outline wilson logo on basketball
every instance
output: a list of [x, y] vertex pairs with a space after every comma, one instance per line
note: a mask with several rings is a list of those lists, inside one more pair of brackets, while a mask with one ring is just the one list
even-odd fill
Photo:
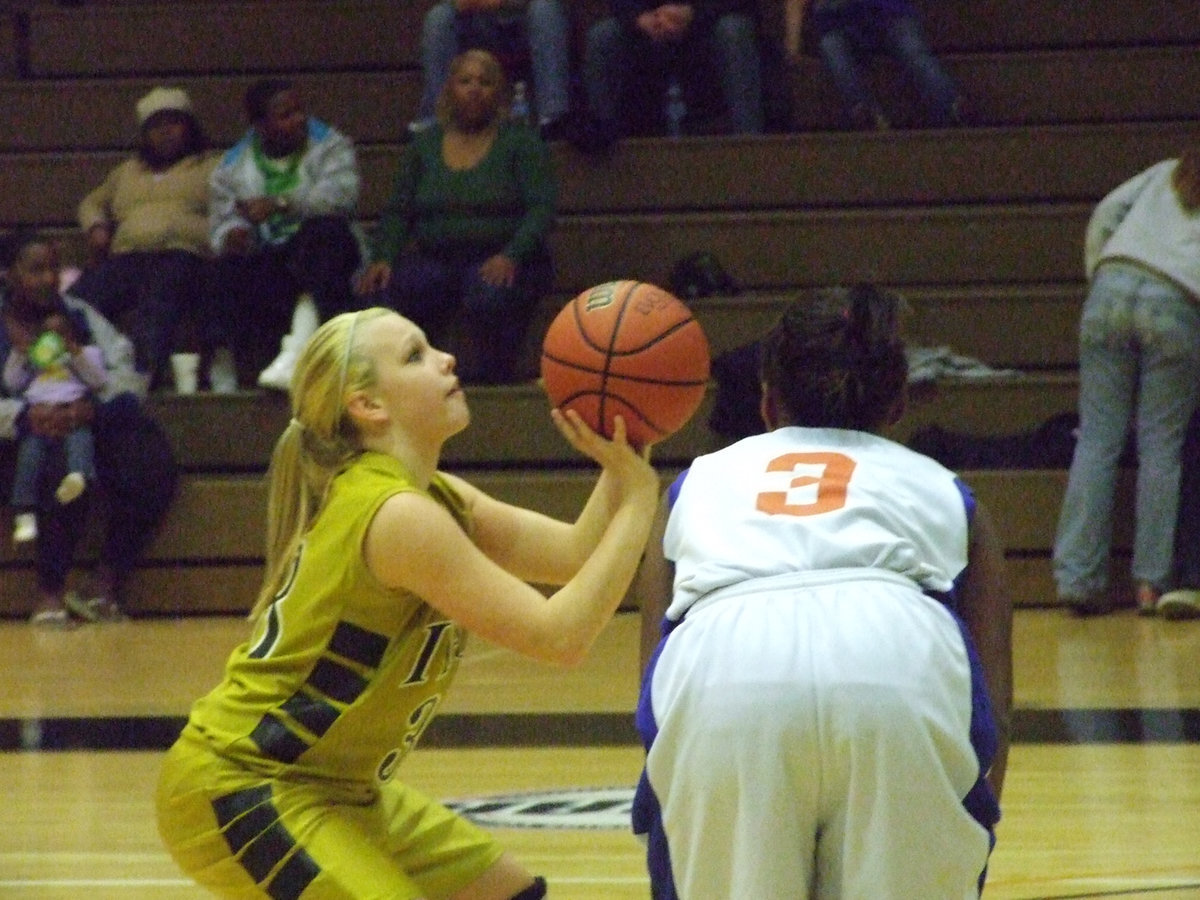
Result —
[[588, 293], [585, 303], [585, 312], [590, 312], [610, 306], [613, 302], [615, 293], [613, 284], [609, 283], [607, 284], [599, 285]]

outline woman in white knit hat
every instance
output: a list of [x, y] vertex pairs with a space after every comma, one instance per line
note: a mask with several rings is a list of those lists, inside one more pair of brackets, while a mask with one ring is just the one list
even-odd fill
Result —
[[[87, 194], [78, 206], [78, 223], [87, 236], [88, 259], [85, 268], [71, 290], [125, 330], [134, 344], [138, 369], [152, 387], [164, 374], [175, 340], [177, 323], [182, 319], [195, 319], [202, 333], [209, 265], [208, 228], [209, 179], [218, 157], [208, 152], [208, 142], [187, 93], [180, 88], [159, 86], [139, 99], [135, 107], [139, 143], [134, 154], [114, 168], [100, 185]], [[212, 378], [223, 389], [232, 390], [230, 361], [226, 359]]]

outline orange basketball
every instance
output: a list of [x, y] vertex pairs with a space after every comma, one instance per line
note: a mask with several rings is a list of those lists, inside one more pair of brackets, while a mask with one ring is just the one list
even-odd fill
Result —
[[625, 418], [627, 439], [634, 447], [658, 442], [682, 428], [699, 407], [704, 397], [710, 369], [709, 345], [702, 329], [686, 305], [672, 294], [652, 284], [623, 280], [598, 285], [579, 294], [562, 309], [548, 328], [543, 344], [540, 369], [544, 387], [554, 407], [574, 409], [597, 432], [611, 437], [615, 415]]

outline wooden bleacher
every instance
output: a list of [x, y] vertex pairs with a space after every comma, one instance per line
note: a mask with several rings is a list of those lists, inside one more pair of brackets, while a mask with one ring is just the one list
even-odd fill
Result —
[[[560, 222], [553, 239], [559, 278], [530, 337], [525, 368], [534, 375], [539, 334], [566, 297], [598, 281], [629, 277], [664, 283], [673, 260], [696, 249], [711, 249], [746, 290], [741, 296], [693, 304], [717, 353], [760, 334], [789, 296], [814, 287], [869, 278], [902, 292], [913, 306], [912, 340], [1022, 371], [1021, 377], [947, 381], [914, 403], [895, 436], [902, 440], [924, 424], [991, 436], [1025, 430], [1075, 406], [1076, 320], [1083, 293], [1081, 233], [1092, 206], [1111, 186], [1196, 139], [1195, 106], [1181, 86], [1200, 76], [1200, 6], [1171, 0], [1090, 0], [1068, 5], [1039, 0], [982, 0], [970, 9], [920, 0], [930, 40], [977, 107], [975, 127], [923, 131], [898, 112], [913, 100], [889, 65], [875, 72], [897, 129], [883, 134], [844, 131], [833, 92], [816, 59], [807, 56], [791, 68], [795, 132], [764, 137], [626, 141], [609, 160], [588, 160], [566, 146], [554, 147], [561, 185]], [[274, 0], [288, 15], [263, 16], [263, 4], [244, 0], [194, 0], [180, 5], [129, 0], [0, 0], [0, 227], [31, 223], [62, 237], [70, 261], [81, 258], [73, 214], [78, 199], [127, 153], [134, 136], [133, 103], [155, 83], [185, 86], [217, 147], [229, 144], [243, 129], [239, 100], [246, 86], [261, 73], [286, 73], [299, 83], [313, 111], [356, 138], [363, 172], [362, 217], [369, 226], [386, 198], [403, 128], [415, 108], [420, 79], [415, 53], [426, 0]], [[149, 403], [172, 437], [185, 473], [177, 503], [129, 588], [128, 608], [143, 614], [215, 613], [247, 609], [258, 582], [267, 454], [288, 413], [283, 397], [248, 392], [231, 397], [153, 397]], [[544, 397], [533, 381], [508, 387], [470, 389], [473, 428], [447, 446], [444, 464], [499, 495], [566, 516], [577, 510], [591, 477], [549, 425]], [[1066, 472], [1057, 469], [965, 473], [1000, 525], [1020, 603], [1053, 603], [1048, 557]], [[33, 580], [28, 550], [12, 551], [5, 512], [0, 515], [0, 616], [23, 616], [31, 605]], [[665, 479], [720, 439], [707, 428], [707, 408], [656, 453]], [[603, 7], [602, 0], [571, 3], [580, 28]], [[1116, 547], [1128, 552], [1128, 517], [1119, 517]]]

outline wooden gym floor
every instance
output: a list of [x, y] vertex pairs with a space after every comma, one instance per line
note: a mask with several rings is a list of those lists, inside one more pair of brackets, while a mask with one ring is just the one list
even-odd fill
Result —
[[[1004, 814], [985, 897], [989, 900], [1102, 897], [1180, 900], [1200, 894], [1200, 624], [1140, 619], [1130, 612], [1085, 622], [1056, 609], [1021, 609], [1016, 616], [1016, 737], [1004, 799]], [[145, 619], [66, 632], [42, 632], [17, 621], [0, 622], [0, 798], [0, 898], [180, 900], [205, 896], [182, 877], [158, 845], [150, 800], [160, 754], [193, 700], [216, 680], [228, 650], [245, 635], [245, 622], [234, 618]], [[641, 762], [630, 722], [636, 694], [637, 616], [620, 614], [581, 669], [551, 670], [475, 641], [446, 706], [424, 744], [404, 765], [401, 776], [444, 800], [465, 800], [563, 789], [632, 787]], [[630, 900], [649, 896], [639, 846], [623, 827], [580, 829], [494, 829], [528, 867], [547, 876], [556, 900]]]

